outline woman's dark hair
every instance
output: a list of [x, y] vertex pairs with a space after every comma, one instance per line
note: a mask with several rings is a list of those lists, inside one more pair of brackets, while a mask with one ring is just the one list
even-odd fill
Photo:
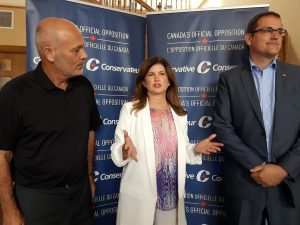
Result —
[[170, 84], [167, 90], [166, 96], [168, 104], [169, 104], [176, 113], [176, 114], [181, 116], [187, 114], [186, 110], [183, 108], [180, 102], [178, 95], [178, 87], [176, 79], [175, 74], [171, 66], [166, 59], [163, 58], [158, 56], [153, 56], [155, 57], [150, 57], [145, 60], [140, 67], [139, 71], [136, 78], [135, 93], [133, 98], [134, 104], [133, 102], [133, 107], [131, 111], [138, 111], [142, 109], [146, 106], [147, 98], [147, 89], [144, 87], [143, 82], [149, 70], [152, 66], [156, 64], [160, 64], [164, 66]]

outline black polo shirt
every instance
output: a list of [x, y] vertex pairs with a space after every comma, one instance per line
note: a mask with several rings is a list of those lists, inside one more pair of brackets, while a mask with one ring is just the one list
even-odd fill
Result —
[[59, 187], [68, 184], [75, 184], [81, 181], [87, 174], [87, 157], [88, 135], [90, 130], [95, 130], [101, 123], [96, 103], [95, 104], [94, 93], [91, 83], [83, 76], [78, 76], [70, 79], [68, 87], [66, 91], [61, 90], [53, 85], [44, 72], [40, 63], [36, 69], [14, 79], [5, 85], [0, 92], [0, 150], [6, 150], [13, 151], [14, 157], [15, 180], [18, 184], [34, 188], [44, 188]]

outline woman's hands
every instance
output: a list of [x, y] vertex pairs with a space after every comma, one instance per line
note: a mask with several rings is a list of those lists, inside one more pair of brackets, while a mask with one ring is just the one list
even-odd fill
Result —
[[221, 151], [221, 147], [225, 145], [224, 144], [217, 142], [212, 142], [212, 141], [216, 136], [216, 134], [213, 134], [211, 135], [205, 139], [201, 140], [195, 147], [194, 150], [196, 154], [205, 154], [216, 153], [220, 151]]
[[123, 160], [125, 160], [129, 157], [137, 162], [138, 162], [137, 156], [137, 152], [135, 147], [132, 142], [129, 136], [128, 137], [128, 132], [125, 130], [123, 130], [125, 143], [124, 144], [122, 148], [123, 156]]

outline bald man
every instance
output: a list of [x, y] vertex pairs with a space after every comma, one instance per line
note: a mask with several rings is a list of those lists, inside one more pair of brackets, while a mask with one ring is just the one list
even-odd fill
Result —
[[[39, 22], [36, 32], [36, 44], [41, 60], [36, 69], [20, 76], [7, 83], [0, 91], [0, 201], [3, 212], [3, 219], [4, 225], [89, 225], [93, 224], [92, 197], [95, 193], [95, 185], [93, 179], [93, 161], [95, 137], [95, 130], [101, 123], [94, 97], [94, 92], [91, 84], [82, 74], [84, 61], [88, 58], [84, 48], [84, 41], [78, 28], [72, 22], [59, 18], [47, 18]], [[14, 178], [15, 184], [13, 189], [13, 178]], [[11, 166], [15, 169], [11, 172]]]

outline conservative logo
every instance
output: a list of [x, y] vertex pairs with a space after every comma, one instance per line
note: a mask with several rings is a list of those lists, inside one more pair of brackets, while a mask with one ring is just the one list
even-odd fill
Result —
[[33, 58], [33, 62], [34, 64], [38, 64], [41, 60], [40, 57], [37, 56]]
[[188, 125], [191, 126], [195, 126], [195, 123], [196, 125], [197, 123], [200, 128], [207, 128], [211, 126], [212, 122], [212, 117], [210, 116], [203, 116], [199, 119], [198, 123], [196, 122], [198, 121], [188, 121]]
[[111, 174], [101, 173], [101, 175], [99, 171], [94, 171], [94, 182], [97, 182], [98, 180], [105, 181], [109, 180], [120, 179], [122, 175], [122, 173], [113, 173]]
[[209, 61], [204, 61], [200, 62], [200, 63], [197, 68], [197, 72], [201, 74], [205, 74], [210, 70], [211, 62]]
[[218, 175], [214, 174], [211, 174], [211, 172], [207, 170], [200, 170], [197, 175], [196, 178], [196, 180], [202, 183], [204, 183], [210, 180], [210, 179], [214, 182], [222, 182], [222, 177]]
[[204, 116], [202, 117], [201, 117], [198, 123], [198, 126], [201, 128], [207, 128], [211, 126], [212, 118], [211, 116]]
[[118, 121], [119, 120], [107, 119], [109, 118], [105, 118], [102, 120], [104, 125], [117, 125]]
[[88, 60], [86, 64], [86, 69], [90, 71], [95, 71], [99, 69], [100, 60], [95, 58], [92, 58]]
[[201, 61], [197, 67], [197, 72], [200, 74], [205, 74], [211, 70], [211, 69], [216, 72], [222, 72], [233, 68], [237, 66], [238, 65], [225, 65], [213, 64], [209, 61]]
[[208, 181], [209, 180], [210, 172], [207, 170], [202, 170], [200, 171], [199, 171], [196, 177], [196, 180], [200, 182], [204, 182], [203, 183]]
[[112, 65], [110, 65], [106, 63], [101, 63], [99, 59], [95, 58], [92, 58], [88, 59], [85, 66], [88, 71], [92, 71], [92, 72], [96, 71], [100, 69], [104, 71], [108, 71], [124, 73], [133, 73], [137, 74], [138, 72], [138, 68], [130, 67], [130, 66], [128, 67]]

